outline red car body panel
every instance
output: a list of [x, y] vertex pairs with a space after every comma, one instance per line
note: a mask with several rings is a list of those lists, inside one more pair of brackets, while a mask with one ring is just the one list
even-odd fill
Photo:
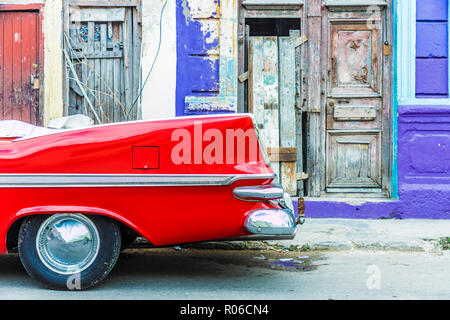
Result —
[[[6, 241], [8, 229], [18, 219], [27, 215], [75, 212], [79, 213], [105, 215], [122, 222], [149, 240], [152, 244], [157, 246], [236, 237], [250, 234], [243, 226], [245, 218], [252, 210], [268, 208], [280, 208], [276, 202], [266, 201], [242, 201], [233, 196], [233, 189], [237, 187], [270, 184], [273, 179], [273, 171], [264, 160], [258, 143], [258, 158], [254, 161], [249, 161], [248, 151], [243, 157], [239, 150], [239, 142], [235, 143], [232, 150], [224, 151], [223, 161], [210, 162], [199, 158], [215, 139], [205, 139], [204, 133], [208, 131], [224, 137], [232, 130], [247, 133], [247, 141], [258, 138], [250, 115], [221, 116], [180, 118], [168, 120], [145, 121], [98, 126], [56, 133], [33, 138], [10, 141], [6, 139], [0, 140], [0, 197], [2, 204], [0, 215], [0, 253], [7, 253]], [[191, 136], [190, 146], [192, 151], [190, 163], [174, 164], [172, 153], [181, 140], [174, 138], [174, 131], [180, 129]], [[168, 179], [187, 178], [191, 175], [201, 178], [203, 183], [183, 185], [175, 182], [157, 185], [133, 184], [133, 179], [160, 178]], [[208, 184], [207, 177], [239, 177], [220, 184]], [[125, 177], [125, 183], [104, 183], [117, 177]], [[72, 180], [86, 178], [90, 181], [72, 184]], [[91, 182], [99, 176], [104, 179], [97, 183]], [[222, 143], [225, 149], [225, 141], [215, 141]]]

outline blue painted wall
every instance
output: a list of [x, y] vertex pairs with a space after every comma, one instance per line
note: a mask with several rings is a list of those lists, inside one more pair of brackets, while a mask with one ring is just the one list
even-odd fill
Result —
[[[219, 59], [213, 60], [207, 51], [215, 48], [219, 45], [218, 40], [209, 43], [205, 40], [210, 36], [204, 33], [201, 28], [201, 23], [191, 17], [188, 0], [177, 0], [176, 17], [177, 45], [177, 74], [176, 97], [176, 116], [193, 114], [185, 110], [185, 96], [217, 96], [219, 89]], [[216, 18], [217, 12], [210, 17], [212, 19]]]

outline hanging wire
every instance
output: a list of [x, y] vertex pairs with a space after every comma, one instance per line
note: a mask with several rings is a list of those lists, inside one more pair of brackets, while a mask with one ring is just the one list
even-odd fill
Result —
[[134, 107], [137, 102], [141, 96], [142, 92], [145, 87], [148, 80], [152, 72], [160, 51], [162, 39], [162, 20], [164, 11], [168, 0], [166, 0], [161, 10], [159, 24], [159, 40], [156, 54], [153, 61], [150, 69], [145, 79], [145, 80], [140, 88], [139, 92], [133, 103], [130, 108], [130, 109], [127, 114], [128, 117], [128, 115]]

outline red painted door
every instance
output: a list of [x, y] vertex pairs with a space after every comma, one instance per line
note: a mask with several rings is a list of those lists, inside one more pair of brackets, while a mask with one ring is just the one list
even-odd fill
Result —
[[0, 13], [0, 119], [5, 120], [13, 119], [20, 120], [34, 124], [40, 124], [39, 107], [39, 73], [40, 69], [39, 58], [39, 23], [39, 12], [17, 11], [5, 11]]

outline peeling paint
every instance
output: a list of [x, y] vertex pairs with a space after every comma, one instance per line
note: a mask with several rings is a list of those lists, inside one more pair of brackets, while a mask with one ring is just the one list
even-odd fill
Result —
[[[219, 112], [236, 112], [237, 106], [237, 2], [228, 0], [178, 0], [177, 16], [179, 20], [177, 24], [178, 41], [183, 42], [178, 44], [177, 101], [177, 115], [192, 114], [199, 114]], [[207, 68], [204, 62], [209, 62]]]
[[217, 18], [219, 15], [219, 10], [220, 5], [218, 0], [188, 0], [188, 6], [190, 9], [189, 15], [190, 15], [192, 19], [204, 19]]
[[190, 10], [188, 6], [187, 0], [182, 0], [181, 5], [183, 9], [183, 14], [185, 18], [185, 24], [188, 26], [191, 19], [192, 21], [191, 14]]

